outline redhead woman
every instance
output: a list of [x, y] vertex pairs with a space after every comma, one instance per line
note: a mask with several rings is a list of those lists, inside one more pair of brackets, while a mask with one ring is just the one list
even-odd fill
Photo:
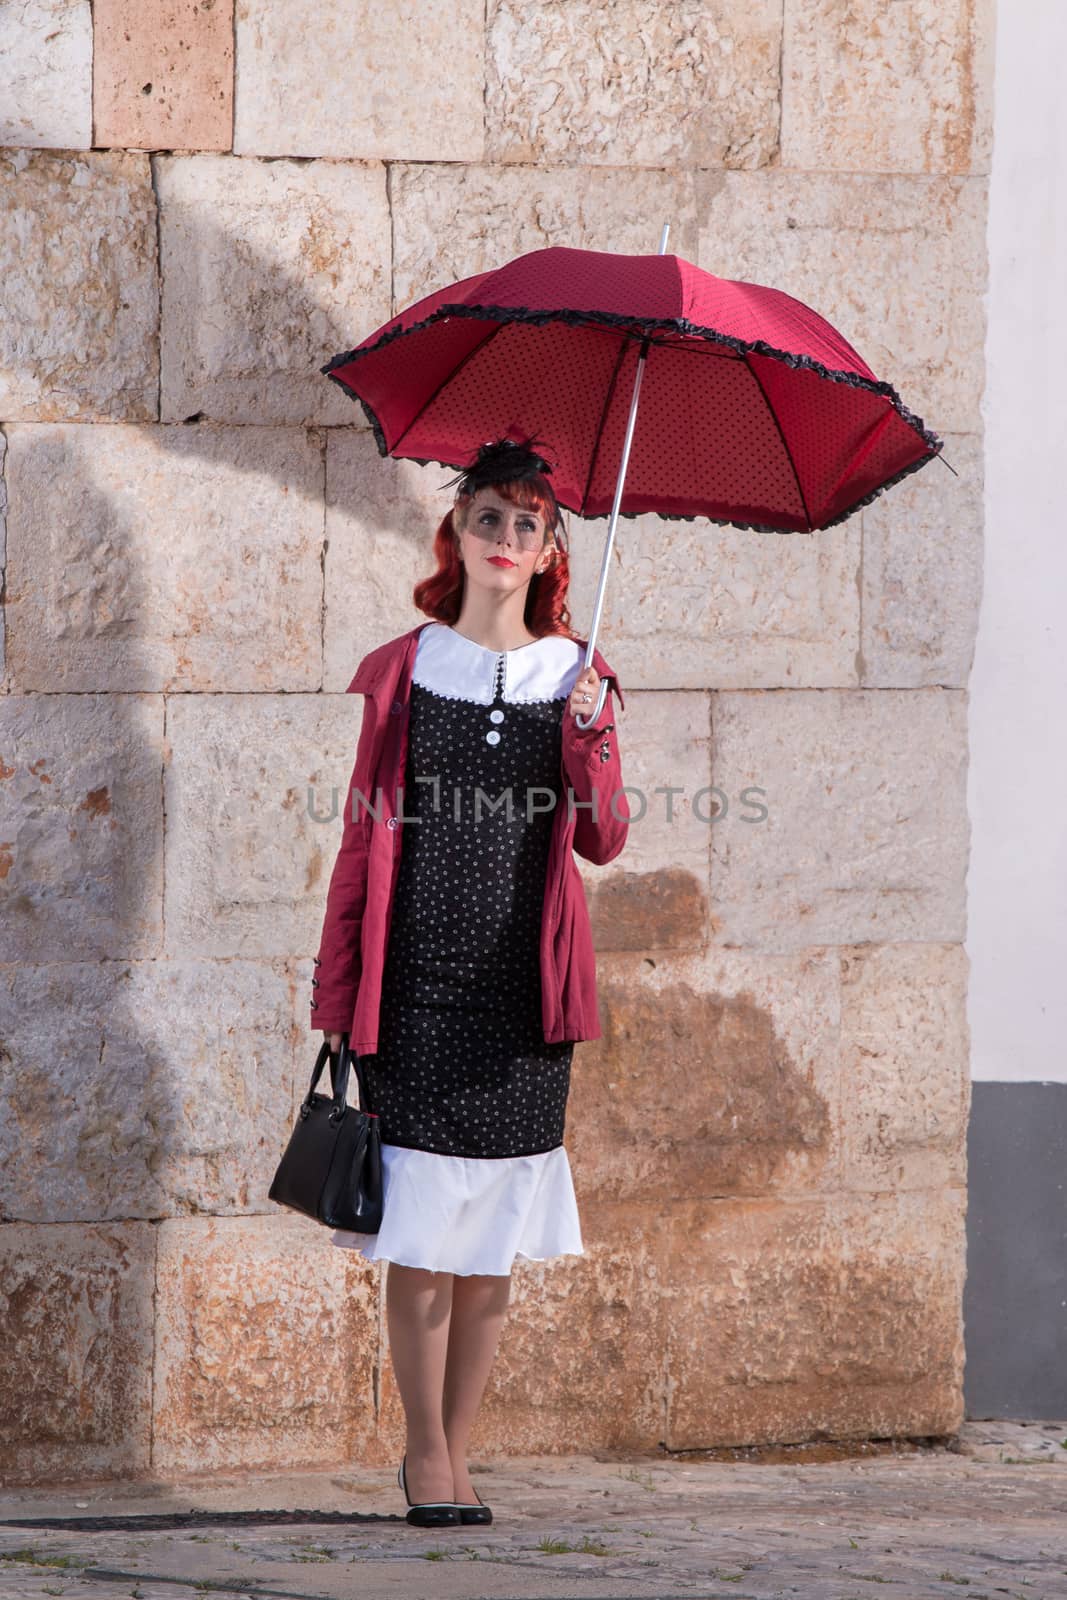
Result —
[[[357, 1055], [370, 1110], [379, 1116], [383, 1165], [383, 1218], [377, 1235], [333, 1232], [332, 1243], [389, 1263], [385, 1298], [390, 1352], [408, 1426], [399, 1479], [413, 1524], [439, 1526], [492, 1520], [470, 1481], [466, 1450], [506, 1316], [513, 1261], [584, 1254], [564, 1131], [574, 1042], [600, 1037], [593, 946], [584, 889], [573, 852], [598, 865], [613, 859], [625, 845], [630, 817], [622, 782], [611, 683], [623, 704], [615, 677], [597, 650], [584, 668], [584, 642], [569, 629], [566, 534], [545, 461], [527, 445], [502, 440], [479, 449], [436, 533], [436, 571], [414, 588], [414, 605], [430, 619], [365, 656], [349, 688], [365, 694], [364, 716], [312, 982], [311, 1022], [338, 1050], [343, 1033]], [[595, 705], [602, 676], [610, 684], [597, 722], [581, 728]]]

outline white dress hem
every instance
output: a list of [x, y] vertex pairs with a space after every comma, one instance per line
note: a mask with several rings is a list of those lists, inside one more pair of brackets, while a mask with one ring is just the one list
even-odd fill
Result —
[[564, 1145], [533, 1155], [498, 1158], [450, 1156], [382, 1142], [383, 1212], [381, 1230], [373, 1234], [334, 1229], [330, 1244], [359, 1251], [369, 1261], [386, 1259], [401, 1265], [461, 1275], [509, 1275], [517, 1256], [534, 1262], [585, 1253], [568, 1155]]

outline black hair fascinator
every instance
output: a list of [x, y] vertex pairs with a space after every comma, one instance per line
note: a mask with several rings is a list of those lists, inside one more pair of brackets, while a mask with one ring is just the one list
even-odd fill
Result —
[[494, 441], [488, 441], [478, 447], [475, 460], [456, 477], [440, 487], [447, 488], [466, 480], [459, 491], [472, 493], [493, 482], [505, 481], [538, 473], [548, 476], [552, 469], [548, 462], [531, 448], [533, 439], [518, 442], [508, 436]]
[[[457, 486], [457, 495], [474, 495], [479, 489], [502, 483], [528, 479], [537, 474], [547, 477], [553, 471], [548, 462], [531, 447], [536, 441], [531, 437], [522, 442], [506, 437], [479, 445], [474, 461], [454, 478], [440, 486], [443, 490]], [[561, 522], [560, 510], [553, 497], [556, 525]]]

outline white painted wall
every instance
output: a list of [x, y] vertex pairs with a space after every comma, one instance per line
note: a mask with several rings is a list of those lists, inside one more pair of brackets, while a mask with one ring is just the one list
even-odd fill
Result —
[[1067, 85], [1067, 7], [1062, 0], [1000, 0], [996, 24], [994, 141], [988, 228], [989, 262], [987, 376], [983, 405], [985, 444], [985, 539], [983, 595], [969, 703], [971, 852], [968, 887], [969, 1012], [974, 1080], [1067, 1082]]

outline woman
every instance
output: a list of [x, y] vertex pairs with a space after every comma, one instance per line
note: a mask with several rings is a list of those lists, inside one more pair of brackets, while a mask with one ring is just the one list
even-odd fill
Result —
[[492, 1520], [470, 1483], [465, 1452], [507, 1311], [512, 1261], [584, 1253], [571, 1174], [563, 1139], [574, 1040], [600, 1037], [592, 941], [582, 881], [572, 851], [599, 863], [615, 858], [625, 843], [629, 820], [608, 693], [596, 724], [580, 730], [575, 714], [590, 715], [603, 677], [615, 678], [599, 653], [583, 668], [584, 644], [570, 630], [566, 599], [569, 572], [562, 520], [543, 459], [526, 446], [505, 439], [479, 449], [436, 533], [437, 571], [414, 588], [415, 604], [432, 619], [365, 656], [349, 688], [368, 695], [312, 984], [311, 1020], [337, 1050], [347, 1032], [381, 1131], [384, 1217], [377, 1235], [335, 1232], [331, 1242], [389, 1262], [386, 1307], [391, 1356], [407, 1419], [407, 1450], [399, 1474], [411, 1521], [423, 1526]]

